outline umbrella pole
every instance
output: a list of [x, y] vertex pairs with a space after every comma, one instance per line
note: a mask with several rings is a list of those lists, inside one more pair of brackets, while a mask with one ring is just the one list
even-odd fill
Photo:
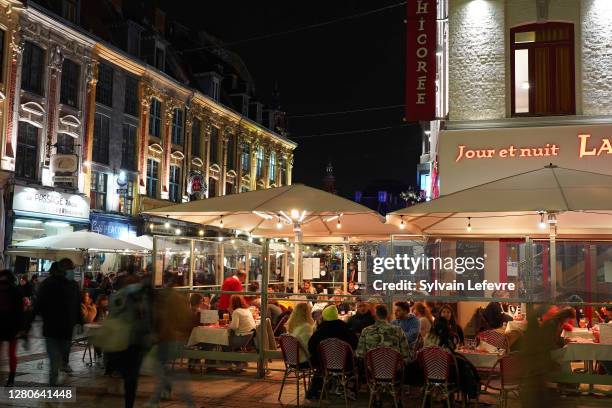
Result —
[[348, 261], [349, 245], [344, 243], [343, 248], [343, 292], [347, 294], [347, 283], [348, 265]]
[[301, 275], [301, 266], [302, 262], [301, 257], [301, 228], [295, 228], [294, 231], [295, 235], [294, 244], [294, 263], [293, 286], [293, 293], [299, 293], [299, 282]]
[[557, 294], [557, 267], [556, 263], [557, 259], [556, 254], [556, 236], [557, 232], [556, 217], [554, 214], [549, 214], [548, 219], [550, 229], [549, 230], [549, 245], [550, 249], [549, 253], [550, 259], [550, 271], [551, 293], [551, 298], [556, 300]]
[[190, 242], [190, 260], [188, 277], [190, 290], [193, 290], [194, 286], [194, 272], [196, 264], [195, 251], [195, 240], [192, 239]]

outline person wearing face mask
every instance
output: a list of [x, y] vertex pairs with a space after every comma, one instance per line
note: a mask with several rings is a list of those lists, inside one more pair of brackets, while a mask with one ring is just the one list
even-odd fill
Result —
[[70, 259], [65, 258], [52, 264], [49, 271], [50, 276], [41, 283], [34, 306], [34, 316], [41, 315], [43, 322], [43, 334], [50, 363], [49, 376], [49, 386], [57, 386], [59, 370], [71, 372], [68, 362], [74, 326], [78, 324], [83, 324], [83, 318], [81, 312], [81, 296], [77, 283], [65, 277], [75, 266]]

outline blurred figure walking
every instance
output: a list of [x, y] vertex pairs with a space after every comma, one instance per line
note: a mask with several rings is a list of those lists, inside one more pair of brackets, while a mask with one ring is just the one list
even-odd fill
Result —
[[14, 385], [17, 363], [16, 348], [18, 336], [23, 329], [24, 325], [24, 302], [20, 291], [16, 284], [16, 277], [8, 270], [1, 270], [0, 276], [0, 348], [3, 342], [8, 342], [9, 374], [6, 386], [9, 387]]

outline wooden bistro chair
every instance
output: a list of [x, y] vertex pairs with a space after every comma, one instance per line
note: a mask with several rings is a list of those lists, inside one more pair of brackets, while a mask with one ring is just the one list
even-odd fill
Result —
[[395, 408], [398, 408], [398, 397], [401, 403], [402, 396], [403, 374], [403, 359], [400, 353], [395, 350], [388, 347], [378, 347], [368, 351], [365, 356], [367, 383], [370, 391], [369, 408], [371, 407], [375, 396], [379, 396], [380, 393], [388, 393], [392, 396]]
[[313, 370], [309, 360], [308, 359], [304, 362], [300, 363], [301, 356], [308, 356], [308, 352], [304, 349], [302, 345], [296, 337], [289, 334], [284, 334], [279, 337], [279, 342], [285, 366], [285, 370], [278, 398], [280, 402], [285, 382], [292, 374], [296, 380], [297, 398], [297, 406], [299, 406], [300, 399], [300, 379], [304, 380], [303, 381], [305, 392], [308, 388], [307, 381], [309, 385]]
[[[441, 347], [425, 347], [418, 353], [418, 359], [424, 371], [425, 385], [423, 391], [423, 396], [422, 407], [425, 407], [427, 399], [432, 393], [436, 389], [446, 396], [446, 404], [448, 408], [451, 408], [451, 397], [460, 391], [457, 383], [450, 383], [450, 375], [453, 364], [456, 371], [457, 366], [452, 355]], [[455, 381], [459, 381], [458, 373], [456, 372]]]
[[[499, 392], [499, 400], [500, 408], [507, 408], [508, 394], [512, 392], [518, 393], [523, 371], [523, 365], [524, 361], [521, 355], [517, 351], [503, 356], [498, 359], [493, 370], [490, 374], [488, 379], [485, 385], [485, 389], [491, 389]], [[499, 372], [495, 371], [496, 366], [499, 366]]]
[[320, 406], [329, 386], [335, 381], [338, 386], [342, 387], [345, 401], [345, 406], [348, 407], [348, 383], [352, 378], [358, 385], [357, 367], [353, 351], [349, 344], [337, 338], [329, 338], [324, 340], [320, 343], [318, 348], [320, 360], [320, 364], [323, 375], [323, 384], [320, 396], [319, 406]]

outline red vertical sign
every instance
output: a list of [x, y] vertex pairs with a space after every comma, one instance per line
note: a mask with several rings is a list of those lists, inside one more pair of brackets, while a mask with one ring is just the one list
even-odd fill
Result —
[[406, 77], [406, 98], [405, 117], [408, 122], [433, 120], [435, 116], [436, 72], [436, 50], [437, 46], [436, 33], [437, 0], [408, 0], [407, 5], [407, 54]]

